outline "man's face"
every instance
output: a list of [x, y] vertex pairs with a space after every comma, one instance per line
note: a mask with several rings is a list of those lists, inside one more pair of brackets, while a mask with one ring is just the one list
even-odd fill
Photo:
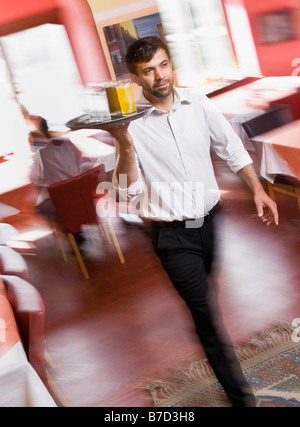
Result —
[[172, 93], [173, 81], [172, 67], [172, 63], [165, 51], [160, 48], [149, 62], [139, 63], [137, 65], [137, 75], [132, 76], [134, 81], [143, 88], [144, 94], [146, 97], [153, 98], [166, 98]]

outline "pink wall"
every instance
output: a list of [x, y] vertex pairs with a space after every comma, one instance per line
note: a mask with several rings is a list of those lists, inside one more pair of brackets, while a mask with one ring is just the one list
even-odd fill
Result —
[[[243, 62], [244, 68], [248, 70], [247, 74], [278, 75], [291, 75], [296, 68], [291, 62], [300, 56], [300, 6], [299, 0], [223, 0], [234, 47], [239, 60]], [[111, 77], [91, 11], [86, 1], [80, 0], [9, 0], [0, 2], [0, 36], [13, 32], [20, 31], [47, 22], [51, 22], [63, 24], [67, 30], [74, 54], [83, 83], [107, 80]], [[295, 29], [296, 39], [272, 44], [265, 44], [260, 40], [258, 18], [260, 14], [289, 8], [293, 11], [293, 18], [295, 22]], [[249, 28], [230, 18], [236, 16], [237, 7], [245, 9]]]
[[0, 8], [0, 36], [6, 35], [11, 33], [29, 28], [46, 22], [56, 22], [56, 14], [55, 9], [56, 7], [55, 0], [30, 0], [25, 2], [24, 0], [10, 0], [8, 1], [1, 1]]
[[[260, 64], [263, 75], [291, 75], [294, 69], [292, 62], [294, 58], [300, 56], [300, 38], [299, 31], [296, 29], [300, 26], [299, 4], [299, 0], [244, 0], [247, 9], [255, 43]], [[260, 39], [259, 34], [259, 26], [257, 20], [257, 15], [268, 12], [283, 10], [286, 9], [291, 9], [296, 40], [292, 40], [284, 41], [272, 44], [263, 44]]]
[[2, 1], [1, 4], [0, 25], [6, 24], [11, 21], [17, 21], [22, 19], [28, 16], [36, 15], [36, 14], [51, 10], [55, 7], [55, 0], [42, 0], [44, 1], [36, 0], [32, 0], [24, 2], [24, 0], [13, 0], [9, 1]]
[[80, 0], [55, 0], [58, 7], [58, 14], [60, 22], [64, 24], [70, 40], [83, 83], [97, 83], [110, 80], [111, 78], [107, 63], [99, 37], [94, 19], [88, 4], [84, 1]]
[[[250, 25], [250, 32], [252, 33], [247, 35], [252, 38], [255, 47], [256, 55], [260, 70], [262, 75], [269, 76], [292, 75], [295, 67], [292, 63], [293, 59], [300, 57], [300, 34], [299, 30], [300, 24], [300, 0], [223, 0], [225, 10], [229, 17], [232, 9], [238, 5], [245, 8], [247, 13]], [[294, 29], [295, 39], [283, 41], [267, 44], [262, 41], [261, 36], [261, 28], [259, 18], [262, 14], [283, 10], [288, 8], [292, 13], [292, 20]], [[232, 40], [237, 52], [241, 43], [235, 30], [238, 23], [233, 22], [229, 22], [231, 29]], [[279, 34], [279, 29], [276, 33]]]
[[27, 29], [39, 25], [47, 23], [58, 23], [64, 25], [68, 34], [73, 51], [83, 83], [105, 81], [110, 79], [110, 75], [106, 61], [91, 10], [85, 0], [9, 0], [0, 2], [0, 36]]

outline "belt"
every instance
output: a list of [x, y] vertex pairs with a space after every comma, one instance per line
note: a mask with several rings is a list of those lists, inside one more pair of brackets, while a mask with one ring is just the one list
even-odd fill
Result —
[[166, 221], [152, 221], [151, 223], [154, 227], [161, 228], [165, 228], [170, 227], [179, 228], [183, 227], [188, 228], [198, 228], [211, 221], [215, 214], [216, 214], [222, 210], [222, 206], [223, 206], [221, 201], [219, 201], [212, 209], [201, 217], [200, 218], [184, 220], [180, 221], [177, 220], [168, 222]]

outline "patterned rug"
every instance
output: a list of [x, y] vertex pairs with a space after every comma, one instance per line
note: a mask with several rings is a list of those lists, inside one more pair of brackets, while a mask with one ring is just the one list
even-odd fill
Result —
[[[291, 324], [285, 323], [270, 331], [262, 333], [257, 337], [252, 339], [242, 347], [236, 347], [236, 353], [248, 381], [256, 397], [257, 407], [300, 407], [300, 344], [298, 339], [293, 341], [293, 331]], [[171, 380], [157, 380], [147, 385], [146, 389], [150, 392], [155, 406], [162, 407], [225, 407], [231, 405], [213, 373], [206, 359], [201, 361], [194, 362], [183, 368], [177, 370]]]

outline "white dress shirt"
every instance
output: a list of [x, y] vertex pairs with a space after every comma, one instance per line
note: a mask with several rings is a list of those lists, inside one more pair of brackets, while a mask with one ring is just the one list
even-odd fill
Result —
[[42, 149], [36, 153], [31, 173], [31, 180], [34, 185], [41, 186], [48, 186], [52, 184], [78, 175], [83, 172], [82, 165], [86, 160], [83, 157], [81, 153], [68, 138], [58, 137], [60, 138], [54, 138]]
[[[125, 176], [117, 185], [120, 189], [125, 191], [128, 199], [138, 207], [141, 216], [149, 219], [169, 221], [199, 218], [212, 209], [220, 198], [220, 192], [216, 180], [209, 150], [214, 150], [219, 157], [225, 160], [233, 172], [237, 172], [247, 165], [253, 163], [243, 144], [228, 122], [205, 95], [191, 89], [176, 88], [173, 106], [169, 112], [158, 110], [154, 107], [150, 108], [144, 116], [131, 122], [128, 129], [133, 138], [139, 174], [139, 179], [127, 188]], [[148, 103], [143, 95], [137, 104]], [[143, 203], [138, 204], [142, 197]]]

